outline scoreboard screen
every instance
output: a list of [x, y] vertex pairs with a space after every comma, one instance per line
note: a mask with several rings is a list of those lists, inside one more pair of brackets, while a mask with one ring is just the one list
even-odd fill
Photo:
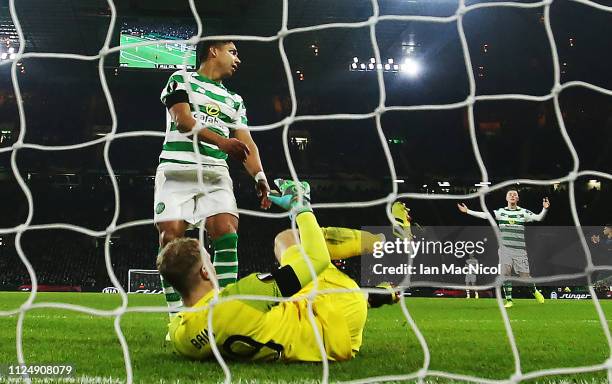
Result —
[[[119, 66], [125, 68], [175, 69], [185, 68], [190, 69], [195, 69], [196, 63], [196, 47], [180, 42], [193, 36], [196, 29], [179, 25], [169, 25], [134, 23], [123, 23], [120, 34], [120, 53]], [[151, 45], [137, 46], [128, 46], [128, 45], [142, 42], [155, 42]]]

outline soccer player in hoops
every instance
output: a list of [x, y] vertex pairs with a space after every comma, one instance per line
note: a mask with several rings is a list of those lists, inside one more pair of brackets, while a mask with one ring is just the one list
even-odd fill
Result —
[[[519, 198], [518, 190], [510, 189], [506, 195], [507, 206], [494, 211], [495, 218], [499, 226], [502, 238], [502, 242], [498, 251], [502, 270], [501, 273], [505, 276], [511, 276], [513, 268], [521, 278], [530, 278], [530, 269], [527, 254], [525, 240], [525, 229], [524, 224], [528, 222], [541, 221], [544, 217], [550, 205], [549, 201], [546, 196], [543, 200], [543, 210], [537, 215], [526, 209], [518, 206]], [[513, 306], [512, 295], [512, 283], [507, 281], [503, 285], [503, 289], [505, 297], [505, 307], [509, 308]], [[469, 215], [485, 219], [487, 218], [487, 213], [468, 209], [464, 203], [457, 204], [460, 211]], [[535, 299], [540, 303], [544, 303], [544, 296], [539, 292], [534, 283], [533, 288], [533, 292]]]
[[[325, 359], [340, 361], [351, 359], [359, 350], [362, 343], [362, 334], [367, 315], [368, 301], [373, 307], [395, 302], [399, 299], [393, 290], [367, 298], [360, 292], [318, 294], [312, 303], [315, 322], [323, 341], [326, 356], [322, 357], [309, 319], [306, 298], [291, 302], [239, 299], [220, 302], [214, 305], [211, 330], [208, 322], [209, 304], [214, 296], [213, 284], [204, 264], [213, 274], [209, 256], [196, 239], [181, 238], [167, 244], [158, 256], [157, 265], [160, 272], [181, 294], [186, 307], [202, 308], [195, 312], [181, 312], [169, 323], [169, 334], [176, 352], [189, 358], [199, 360], [212, 357], [211, 334], [223, 357], [244, 360], [319, 361]], [[277, 180], [282, 197], [272, 196], [272, 201], [295, 215], [301, 244], [317, 275], [318, 289], [358, 289], [356, 283], [331, 263], [331, 254], [340, 250], [336, 240], [336, 248], [328, 246], [325, 236], [338, 238], [347, 237], [351, 245], [342, 249], [344, 256], [349, 257], [351, 246], [360, 249], [361, 243], [355, 241], [361, 231], [352, 232], [353, 236], [341, 229], [335, 234], [321, 229], [310, 207], [310, 186], [304, 182], [296, 184], [292, 181]], [[281, 267], [265, 274], [253, 273], [222, 289], [218, 295], [222, 300], [234, 295], [253, 295], [279, 297], [306, 295], [313, 287], [311, 272], [290, 231], [283, 231], [275, 238], [275, 252], [281, 252]], [[297, 188], [303, 191], [304, 200], [300, 203], [297, 198]], [[368, 242], [382, 240], [377, 235], [370, 235]]]
[[[248, 124], [244, 102], [241, 96], [227, 89], [222, 82], [233, 75], [241, 64], [236, 47], [232, 41], [206, 41], [201, 44], [201, 64], [197, 71], [185, 73], [179, 70], [171, 75], [161, 94], [161, 100], [167, 109], [167, 121], [166, 132], [155, 180], [154, 219], [160, 235], [160, 249], [172, 240], [182, 237], [187, 229], [203, 225], [212, 240], [214, 251], [214, 264], [221, 287], [236, 281], [238, 270], [237, 242], [238, 212], [231, 179], [226, 161], [228, 155], [243, 163], [246, 170], [254, 178], [262, 209], [270, 208], [268, 196], [270, 189], [264, 173], [257, 147], [247, 129], [229, 129], [224, 123], [244, 126]], [[178, 309], [182, 304], [180, 295], [162, 278], [162, 285], [169, 308]], [[190, 133], [193, 129], [198, 129], [198, 153], [194, 152], [193, 137]], [[203, 185], [198, 184], [198, 171], [202, 177]]]

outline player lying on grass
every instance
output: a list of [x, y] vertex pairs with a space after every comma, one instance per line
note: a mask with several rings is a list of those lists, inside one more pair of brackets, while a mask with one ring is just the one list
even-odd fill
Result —
[[[330, 257], [332, 261], [344, 260], [352, 257], [356, 257], [373, 252], [374, 242], [385, 241], [384, 234], [374, 234], [367, 231], [340, 227], [322, 227], [321, 230], [323, 234]], [[292, 258], [302, 257], [297, 246], [296, 238], [292, 229], [288, 229], [280, 232], [275, 238], [274, 245], [275, 257], [282, 267], [288, 264]], [[385, 304], [392, 304], [399, 301], [398, 291], [389, 283], [381, 283], [375, 287], [387, 289], [388, 293], [371, 293], [367, 294], [368, 308], [377, 308]], [[308, 293], [313, 287], [312, 281], [308, 286], [303, 288], [304, 293]], [[346, 276], [342, 271], [332, 264], [332, 268]], [[299, 240], [299, 231], [295, 232]], [[292, 254], [296, 256], [289, 256]]]
[[[320, 361], [324, 358], [335, 361], [349, 360], [359, 351], [362, 341], [362, 332], [366, 321], [368, 304], [364, 293], [357, 292], [333, 293], [317, 295], [313, 302], [313, 311], [317, 328], [323, 339], [326, 356], [322, 357], [309, 319], [306, 299], [281, 303], [270, 300], [256, 300], [236, 299], [215, 304], [212, 315], [214, 341], [222, 355], [227, 358], [255, 360]], [[169, 324], [170, 337], [175, 349], [179, 354], [194, 359], [212, 358], [211, 339], [213, 335], [208, 326], [209, 304], [214, 296], [214, 288], [204, 263], [213, 271], [210, 261], [210, 256], [195, 239], [180, 238], [173, 241], [164, 247], [157, 260], [157, 265], [160, 272], [180, 293], [186, 306], [203, 309], [196, 312], [180, 312]], [[309, 204], [309, 185], [305, 183], [295, 184], [291, 181], [279, 181], [282, 196], [273, 200], [295, 215], [303, 250], [310, 261], [318, 278], [318, 289], [359, 289], [355, 282], [333, 266], [324, 233], [320, 228]], [[289, 244], [294, 240], [283, 240], [288, 236], [286, 231], [275, 242], [276, 249], [282, 252], [281, 267], [267, 274], [251, 274], [220, 291], [219, 298], [224, 299], [234, 295], [253, 295], [277, 297], [288, 297], [306, 295], [312, 288], [312, 276], [308, 265], [297, 244]], [[390, 290], [389, 294], [371, 295], [372, 302], [393, 302], [397, 300], [396, 294]], [[297, 200], [297, 188], [301, 188], [304, 196], [302, 204]]]

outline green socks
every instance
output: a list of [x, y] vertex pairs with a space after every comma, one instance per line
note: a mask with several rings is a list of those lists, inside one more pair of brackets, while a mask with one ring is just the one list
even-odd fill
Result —
[[181, 297], [179, 293], [175, 291], [173, 287], [164, 280], [160, 273], [160, 278], [162, 287], [166, 300], [168, 307], [175, 311], [169, 312], [169, 317], [173, 318], [183, 305]]
[[238, 235], [235, 233], [227, 233], [214, 240], [213, 239], [214, 255], [214, 259], [213, 263], [219, 284], [219, 287], [222, 288], [229, 284], [236, 282], [238, 274], [238, 258], [237, 251]]
[[504, 282], [502, 288], [503, 286], [504, 296], [505, 294], [505, 299], [509, 301], [512, 301], [512, 283], [510, 282]]

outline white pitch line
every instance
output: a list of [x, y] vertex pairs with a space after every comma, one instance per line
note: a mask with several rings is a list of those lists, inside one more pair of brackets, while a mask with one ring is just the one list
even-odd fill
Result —
[[[147, 45], [147, 46], [142, 47], [145, 48], [151, 49], [160, 53], [162, 53], [170, 55], [177, 57], [181, 59], [184, 59], [184, 55], [179, 55], [169, 52], [162, 50], [156, 49], [158, 48], [151, 45]], [[189, 56], [195, 56], [195, 54], [193, 53]], [[172, 48], [171, 46], [171, 50], [174, 50], [173, 46]], [[129, 36], [128, 39], [130, 38]]]
[[[141, 57], [132, 53], [130, 53], [126, 51], [121, 51], [121, 56], [126, 55], [130, 55], [139, 59], [143, 59], [139, 62], [147, 62], [155, 64], [157, 64], [156, 62], [149, 60], [143, 57]], [[131, 58], [133, 59], [128, 59], [131, 60], [138, 61], [140, 60], [135, 59]], [[145, 61], [142, 61], [143, 60]]]

